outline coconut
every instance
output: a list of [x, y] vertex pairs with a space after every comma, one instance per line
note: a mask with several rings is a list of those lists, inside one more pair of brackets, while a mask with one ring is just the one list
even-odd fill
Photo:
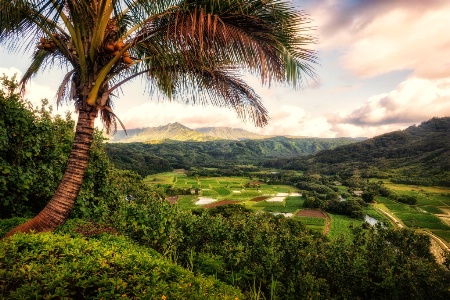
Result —
[[51, 44], [47, 43], [45, 43], [44, 45], [43, 43], [43, 47], [46, 49], [51, 49], [52, 48]]
[[40, 45], [37, 45], [37, 48], [41, 50], [45, 48], [44, 47], [42, 44], [38, 44]]
[[118, 51], [122, 50], [125, 45], [123, 42], [118, 42], [114, 45], [114, 49], [117, 51]]
[[115, 49], [114, 45], [112, 44], [107, 44], [105, 47], [108, 51], [113, 52]]
[[119, 53], [119, 51], [116, 51], [112, 54], [115, 56], [117, 56]]
[[133, 61], [130, 57], [126, 56], [127, 57], [123, 57], [123, 61], [127, 64], [132, 64], [133, 62]]
[[129, 52], [126, 52], [122, 55], [125, 57], [129, 57], [130, 56]]

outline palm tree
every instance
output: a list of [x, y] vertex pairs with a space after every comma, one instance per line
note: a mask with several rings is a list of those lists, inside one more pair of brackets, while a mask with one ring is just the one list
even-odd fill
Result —
[[273, 82], [286, 82], [298, 87], [306, 77], [315, 77], [311, 66], [315, 61], [315, 52], [305, 47], [315, 41], [306, 32], [309, 28], [309, 18], [282, 0], [28, 0], [0, 0], [0, 42], [14, 52], [33, 49], [32, 61], [20, 82], [23, 89], [32, 76], [48, 67], [56, 66], [68, 70], [56, 95], [58, 105], [62, 101], [73, 101], [78, 117], [75, 136], [66, 171], [53, 197], [47, 205], [37, 216], [9, 232], [8, 236], [16, 232], [49, 231], [64, 223], [76, 200], [86, 168], [94, 130], [94, 121], [99, 115], [108, 132], [116, 130], [117, 122], [121, 123], [112, 110], [112, 95], [124, 84], [139, 77], [145, 79], [149, 92], [157, 92], [169, 99], [180, 99], [186, 103], [199, 104], [210, 104], [234, 109], [241, 118], [252, 121], [258, 126], [265, 125], [269, 117], [258, 96], [239, 76], [243, 71], [258, 76], [263, 84], [269, 85]]

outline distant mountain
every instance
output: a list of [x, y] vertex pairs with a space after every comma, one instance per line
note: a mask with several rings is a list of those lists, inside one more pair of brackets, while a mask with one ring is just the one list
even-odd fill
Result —
[[[242, 141], [245, 140], [259, 140], [277, 137], [273, 135], [262, 135], [238, 128], [222, 127], [206, 127], [194, 129], [189, 128], [180, 123], [176, 122], [157, 127], [150, 127], [127, 130], [127, 134], [122, 130], [118, 130], [114, 136], [109, 137], [109, 142], [118, 143], [131, 143], [138, 142], [156, 144], [167, 142], [179, 141], [184, 142], [206, 142], [220, 140]], [[286, 135], [278, 137], [285, 137], [291, 139], [310, 138], [310, 137]], [[367, 138], [356, 138], [357, 140], [363, 140]], [[356, 141], [352, 138], [347, 138], [353, 141]]]
[[127, 136], [123, 130], [118, 131], [114, 136], [110, 138], [110, 142], [132, 143], [136, 142], [151, 143], [160, 143], [166, 141], [178, 141], [201, 142], [217, 140], [220, 138], [212, 136], [189, 128], [177, 122], [174, 123], [170, 123], [164, 126], [127, 130], [128, 135]]
[[197, 131], [209, 136], [212, 136], [224, 140], [246, 140], [250, 139], [255, 140], [269, 138], [273, 136], [261, 135], [247, 131], [243, 129], [226, 127], [205, 127], [201, 128], [194, 129]]
[[346, 176], [353, 175], [356, 169], [362, 176], [367, 177], [390, 178], [397, 182], [450, 186], [450, 117], [434, 118], [419, 125], [411, 126], [404, 130], [388, 133], [360, 142], [337, 147], [333, 149], [321, 151], [307, 158], [292, 159], [288, 161], [280, 161], [271, 163], [288, 168], [313, 171], [325, 174], [340, 174]]

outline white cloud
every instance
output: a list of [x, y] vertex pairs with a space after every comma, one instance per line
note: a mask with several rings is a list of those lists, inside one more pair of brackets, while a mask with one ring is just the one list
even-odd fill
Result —
[[19, 79], [21, 77], [22, 73], [19, 69], [11, 67], [12, 68], [6, 68], [0, 67], [0, 74], [1, 76], [5, 75], [10, 78], [11, 78], [15, 75], [16, 75], [16, 79]]
[[327, 1], [313, 10], [312, 14], [318, 25], [320, 36], [320, 47], [325, 50], [334, 49], [340, 49], [341, 54], [341, 62], [343, 66], [361, 76], [369, 77], [388, 73], [395, 70], [412, 70], [415, 76], [426, 78], [441, 78], [450, 76], [450, 54], [448, 50], [450, 43], [450, 36], [447, 31], [450, 26], [450, 1], [372, 1], [344, 10], [339, 5], [340, 1]]
[[358, 135], [371, 136], [403, 128], [415, 123], [419, 123], [427, 120], [433, 117], [442, 117], [450, 115], [450, 78], [435, 80], [430, 80], [418, 78], [411, 78], [401, 83], [395, 90], [388, 93], [376, 95], [370, 98], [358, 108], [352, 111], [348, 112], [339, 111], [327, 117], [332, 126], [332, 130], [336, 132], [340, 136], [350, 135], [354, 136]]
[[[54, 105], [53, 101], [57, 92], [48, 86], [39, 84], [37, 84], [32, 79], [28, 85], [27, 83], [24, 95], [24, 99], [29, 101], [35, 106], [40, 106], [42, 102], [40, 101], [43, 99], [48, 99], [49, 102], [55, 109], [53, 109], [54, 114], [64, 115], [66, 111], [73, 111], [72, 106], [63, 105], [56, 110], [56, 105]], [[12, 67], [8, 68], [4, 68], [0, 67], [0, 75], [4, 74], [11, 79], [15, 74], [17, 82], [21, 78], [23, 73], [19, 69]]]

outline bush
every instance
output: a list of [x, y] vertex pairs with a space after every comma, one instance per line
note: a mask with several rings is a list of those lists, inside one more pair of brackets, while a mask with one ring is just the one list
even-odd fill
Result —
[[396, 200], [399, 202], [411, 205], [413, 205], [417, 204], [417, 197], [412, 195], [399, 195]]
[[44, 99], [40, 108], [33, 108], [30, 102], [23, 100], [15, 91], [16, 83], [4, 77], [0, 79], [2, 87], [0, 87], [0, 212], [0, 218], [9, 218], [15, 216], [32, 216], [38, 212], [44, 207], [51, 197], [64, 172], [71, 147], [74, 123], [68, 114], [65, 119], [51, 116], [52, 109], [48, 106], [48, 102]]
[[7, 299], [27, 299], [31, 298], [42, 299], [53, 298], [92, 299], [161, 299], [163, 295], [168, 299], [234, 299], [242, 296], [239, 290], [221, 283], [214, 279], [194, 274], [162, 259], [159, 254], [149, 249], [138, 246], [124, 238], [107, 235], [103, 235], [97, 240], [88, 240], [81, 238], [46, 233], [37, 235], [27, 235], [17, 234], [12, 237], [2, 241], [0, 245], [0, 283], [1, 289], [0, 298]]
[[22, 224], [28, 220], [27, 218], [22, 218], [14, 217], [16, 218], [4, 219], [0, 219], [0, 237], [2, 237], [8, 232], [12, 229], [21, 224]]
[[326, 202], [325, 210], [328, 212], [344, 215], [346, 215], [356, 219], [363, 219], [364, 215], [362, 205], [363, 204], [362, 200], [348, 200], [346, 201], [330, 201]]

